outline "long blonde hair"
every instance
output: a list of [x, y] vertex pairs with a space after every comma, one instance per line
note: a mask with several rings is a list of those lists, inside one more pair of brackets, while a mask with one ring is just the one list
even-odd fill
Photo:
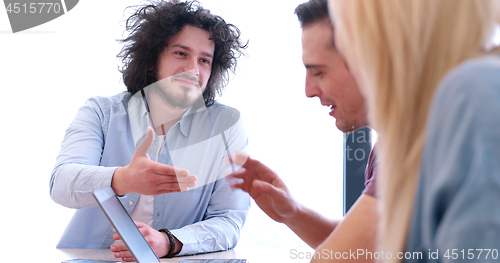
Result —
[[348, 64], [357, 73], [357, 79], [367, 97], [370, 124], [378, 131], [378, 153], [380, 157], [379, 176], [377, 183], [381, 206], [381, 217], [379, 249], [383, 250], [385, 255], [390, 252], [393, 258], [387, 262], [399, 262], [396, 258], [398, 252], [404, 252], [418, 178], [429, 107], [438, 83], [448, 71], [465, 60], [484, 53], [487, 41], [494, 35], [494, 24], [499, 18], [498, 0], [330, 0], [330, 10], [340, 51], [345, 54]]

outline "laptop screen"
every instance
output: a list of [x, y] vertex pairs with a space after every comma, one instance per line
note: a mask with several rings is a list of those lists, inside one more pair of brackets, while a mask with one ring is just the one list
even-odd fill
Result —
[[94, 191], [94, 196], [101, 208], [104, 212], [115, 229], [119, 234], [137, 261], [139, 263], [155, 263], [160, 261], [151, 248], [133, 221], [119, 200], [111, 187], [106, 187], [101, 189]]

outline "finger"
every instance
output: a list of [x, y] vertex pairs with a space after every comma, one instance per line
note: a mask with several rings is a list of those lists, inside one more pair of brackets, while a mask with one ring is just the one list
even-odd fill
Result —
[[113, 239], [116, 240], [120, 240], [121, 238], [119, 234], [115, 233], [113, 236]]
[[117, 244], [110, 247], [111, 252], [119, 253], [125, 251], [129, 250], [127, 249], [129, 248], [125, 245], [127, 244], [122, 243], [121, 244]]
[[144, 237], [150, 233], [148, 232], [152, 229], [148, 225], [142, 222], [134, 221], [134, 222], [138, 229]]
[[258, 192], [262, 194], [266, 195], [277, 201], [282, 200], [285, 194], [285, 192], [281, 189], [276, 187], [271, 184], [264, 181], [258, 180], [254, 180], [252, 184], [253, 188]]
[[191, 177], [179, 178], [174, 178], [162, 177], [158, 183], [158, 185], [166, 185], [175, 186], [188, 187], [192, 187], [196, 184], [197, 178], [196, 176], [189, 176]]
[[145, 223], [138, 221], [134, 221], [134, 222], [138, 229], [139, 227], [139, 229], [144, 227], [147, 225]]
[[188, 170], [176, 167], [173, 167], [174, 170], [174, 174], [178, 177], [182, 177], [189, 176], [189, 172]]
[[[246, 183], [250, 183], [255, 179], [265, 179], [263, 178], [262, 178], [263, 172], [262, 174], [251, 170], [241, 170], [236, 172], [231, 174], [232, 175], [227, 176], [230, 181], [240, 181], [242, 180]], [[272, 173], [273, 173], [273, 171], [269, 169], [270, 170], [265, 170]]]
[[176, 167], [175, 167], [165, 164], [154, 162], [153, 161], [152, 168], [152, 172], [156, 173], [156, 174], [164, 176], [181, 177], [185, 177], [190, 176], [188, 170]]
[[184, 192], [188, 191], [189, 188], [193, 188], [196, 187], [196, 183], [184, 183], [182, 184], [165, 184], [157, 186], [158, 191], [163, 192]]
[[226, 178], [227, 182], [228, 180], [229, 186], [233, 189], [240, 189], [246, 192], [247, 192], [244, 186], [245, 186], [245, 182], [241, 180], [238, 180], [230, 178]]
[[197, 183], [193, 182], [188, 182], [190, 183], [165, 183], [157, 185], [157, 187], [158, 191], [165, 192], [163, 191], [172, 192], [180, 192], [187, 191], [188, 188], [195, 187]]
[[263, 164], [259, 161], [251, 158], [243, 153], [237, 152], [234, 159], [236, 164], [236, 162], [242, 166], [242, 167], [249, 171], [256, 173], [263, 174], [269, 172], [273, 172], [270, 168]]
[[128, 251], [121, 252], [119, 253], [121, 258], [123, 259], [124, 258], [133, 258], [133, 256], [130, 251], [126, 250]]
[[153, 132], [152, 128], [148, 126], [146, 135], [144, 139], [141, 143], [135, 150], [144, 154], [147, 154], [153, 142], [154, 138]]
[[149, 181], [154, 184], [154, 188], [157, 190], [174, 190], [179, 191], [179, 189], [187, 188], [196, 186], [196, 176], [194, 176], [187, 178], [183, 178], [179, 180], [166, 177], [158, 177], [151, 180]]
[[248, 155], [240, 151], [236, 151], [238, 152], [234, 153], [232, 159], [230, 156], [231, 161], [235, 164], [239, 166], [243, 166], [247, 161], [249, 157]]
[[181, 177], [176, 177], [177, 182], [180, 183], [195, 183], [197, 180], [197, 176], [195, 175], [187, 175], [189, 176]]
[[233, 174], [227, 177], [226, 178], [227, 181], [232, 189], [240, 189], [248, 193], [250, 193], [252, 189], [251, 190], [252, 181], [256, 179], [260, 179], [258, 175], [245, 170], [244, 171], [240, 171]]
[[157, 179], [157, 183], [163, 184], [164, 183], [187, 183], [196, 182], [197, 180], [197, 176], [193, 175], [184, 176], [178, 177], [174, 175], [159, 175]]
[[194, 187], [196, 186], [196, 182], [181, 182], [183, 183], [178, 183], [178, 188], [182, 189]]
[[228, 179], [251, 179], [254, 177], [248, 174], [250, 173], [250, 172], [246, 170], [239, 170], [241, 171], [234, 172], [227, 176]]
[[230, 185], [238, 183], [242, 183], [246, 177], [243, 173], [244, 172], [238, 171], [240, 172], [233, 173], [225, 177], [226, 180]]
[[123, 251], [121, 252], [116, 252], [112, 255], [116, 258], [121, 258], [123, 262], [124, 261], [133, 261], [134, 259], [134, 258], [130, 251]]

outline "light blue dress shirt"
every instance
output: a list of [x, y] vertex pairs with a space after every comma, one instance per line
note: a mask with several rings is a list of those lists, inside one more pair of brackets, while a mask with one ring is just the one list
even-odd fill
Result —
[[[232, 190], [224, 178], [224, 170], [228, 170], [227, 154], [240, 150], [246, 151], [248, 143], [247, 135], [238, 110], [216, 103], [208, 108], [203, 106], [191, 107], [167, 133], [165, 147], [161, 149], [156, 148], [159, 137], [155, 138], [149, 154], [151, 159], [185, 169], [198, 177], [196, 187], [184, 193], [172, 193], [154, 196], [153, 229], [168, 228], [184, 245], [179, 255], [193, 254], [231, 249], [236, 245], [250, 206], [250, 197], [241, 190]], [[77, 209], [58, 244], [57, 248], [109, 248], [112, 242], [113, 228], [97, 204], [92, 194], [94, 190], [109, 186], [114, 172], [117, 168], [128, 165], [150, 122], [141, 98], [125, 92], [111, 97], [96, 97], [89, 99], [79, 111], [67, 130], [50, 181], [50, 193], [53, 200], [61, 205]], [[128, 194], [119, 198], [130, 215], [140, 196], [139, 194]]]
[[[413, 255], [405, 262], [500, 262], [500, 56], [491, 55], [466, 61], [454, 69], [445, 77], [437, 91], [430, 110], [427, 131], [427, 136], [422, 158], [419, 186], [406, 248]], [[414, 252], [421, 252], [422, 259], [413, 258]]]

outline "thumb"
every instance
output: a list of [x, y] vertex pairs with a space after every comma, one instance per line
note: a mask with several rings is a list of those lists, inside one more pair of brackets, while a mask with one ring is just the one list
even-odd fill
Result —
[[144, 139], [141, 143], [135, 150], [144, 154], [147, 154], [153, 142], [154, 137], [152, 128], [149, 126], [148, 126], [146, 135]]

